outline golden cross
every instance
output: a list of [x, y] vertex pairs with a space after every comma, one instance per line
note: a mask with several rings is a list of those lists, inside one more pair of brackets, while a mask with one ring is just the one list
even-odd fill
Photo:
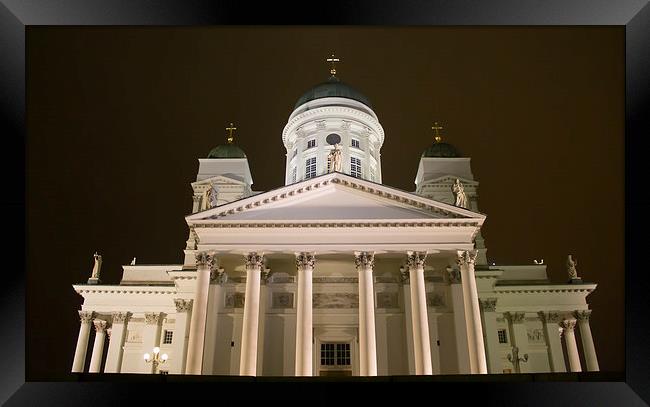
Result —
[[336, 73], [336, 63], [340, 62], [340, 59], [335, 57], [335, 55], [336, 54], [332, 53], [331, 57], [327, 59], [326, 60], [326, 61], [331, 63], [331, 67], [330, 71], [331, 75], [335, 75]]
[[230, 127], [227, 127], [226, 130], [229, 131], [229, 135], [227, 139], [228, 143], [228, 144], [232, 144], [234, 138], [232, 134], [233, 131], [237, 129], [238, 128], [234, 127], [233, 123], [230, 123]]
[[443, 127], [438, 125], [438, 122], [434, 122], [434, 126], [432, 126], [432, 128], [435, 132], [435, 140], [436, 142], [440, 142], [442, 139], [438, 131], [443, 129]]

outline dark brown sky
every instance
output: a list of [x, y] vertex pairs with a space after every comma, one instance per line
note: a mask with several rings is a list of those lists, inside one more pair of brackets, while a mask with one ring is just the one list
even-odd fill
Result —
[[488, 217], [483, 229], [489, 260], [501, 264], [531, 264], [533, 258], [544, 258], [552, 281], [566, 280], [565, 261], [568, 252], [578, 259], [578, 273], [586, 280], [600, 284], [588, 300], [593, 311], [592, 329], [602, 371], [624, 370], [623, 204], [624, 200], [624, 29], [620, 27], [452, 28], [260, 27], [152, 28], [68, 28], [28, 27], [27, 40], [28, 113], [27, 118], [27, 380], [65, 378], [71, 367], [79, 324], [76, 312], [82, 302], [70, 286], [89, 278], [95, 249], [103, 255], [102, 281], [117, 285], [123, 265], [136, 255], [139, 263], [180, 263], [188, 231], [183, 217], [191, 211], [191, 182], [195, 180], [199, 158], [225, 139], [224, 127], [232, 120], [239, 128], [237, 140], [248, 156], [256, 190], [268, 190], [284, 184], [285, 153], [280, 134], [297, 99], [305, 90], [327, 78], [329, 69], [324, 60], [333, 49], [342, 59], [338, 77], [368, 95], [386, 133], [382, 154], [383, 183], [411, 191], [421, 152], [432, 142], [431, 122], [442, 121], [444, 139], [472, 158], [473, 175], [480, 183], [479, 207]]

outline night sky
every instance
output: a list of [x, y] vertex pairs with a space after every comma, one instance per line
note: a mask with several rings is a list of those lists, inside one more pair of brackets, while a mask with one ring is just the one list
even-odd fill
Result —
[[183, 217], [191, 212], [191, 183], [195, 180], [199, 161], [216, 145], [225, 142], [227, 123], [237, 124], [236, 140], [248, 156], [256, 191], [269, 190], [284, 185], [285, 153], [280, 134], [300, 94], [329, 77], [329, 66], [324, 60], [333, 50], [341, 58], [337, 76], [369, 97], [386, 133], [381, 153], [383, 184], [411, 191], [421, 153], [433, 140], [431, 126], [435, 120], [444, 125], [443, 138], [472, 159], [472, 172], [479, 183], [479, 210], [488, 215], [483, 230], [490, 262], [498, 264], [532, 264], [533, 259], [544, 258], [552, 282], [566, 282], [566, 257], [570, 252], [578, 261], [578, 275], [599, 287], [589, 297], [592, 330], [602, 372], [624, 370], [624, 27], [487, 27], [477, 28], [447, 27], [278, 27], [132, 28], [27, 27], [27, 290], [26, 363], [28, 381], [69, 378], [78, 333], [81, 299], [71, 287], [89, 278], [96, 249], [103, 255], [102, 282], [118, 285], [124, 265], [136, 255], [138, 264], [181, 264], [188, 230]]

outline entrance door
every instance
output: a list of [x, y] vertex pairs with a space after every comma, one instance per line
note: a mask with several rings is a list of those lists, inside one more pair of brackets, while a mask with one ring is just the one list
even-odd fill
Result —
[[319, 376], [352, 376], [351, 349], [351, 342], [327, 342], [320, 344], [320, 359]]

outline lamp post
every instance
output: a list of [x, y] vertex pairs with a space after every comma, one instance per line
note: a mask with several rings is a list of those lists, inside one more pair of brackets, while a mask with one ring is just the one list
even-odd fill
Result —
[[528, 354], [524, 354], [523, 357], [520, 357], [518, 351], [519, 353], [518, 347], [514, 346], [512, 350], [512, 353], [507, 355], [507, 359], [512, 363], [515, 368], [516, 373], [520, 373], [520, 362], [527, 362], [529, 357]]
[[148, 353], [144, 353], [144, 359], [146, 363], [152, 363], [153, 367], [153, 372], [155, 373], [158, 366], [158, 365], [163, 364], [167, 361], [169, 355], [165, 354], [160, 355], [160, 348], [158, 347], [154, 347], [153, 350], [153, 356]]

